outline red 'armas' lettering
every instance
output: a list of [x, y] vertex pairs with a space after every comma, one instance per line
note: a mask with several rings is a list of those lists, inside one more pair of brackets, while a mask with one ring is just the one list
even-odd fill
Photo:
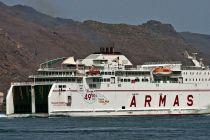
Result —
[[188, 95], [187, 98], [187, 104], [188, 106], [192, 106], [193, 104], [193, 95]]
[[180, 96], [176, 95], [173, 106], [179, 106], [179, 97]]
[[131, 108], [132, 106], [136, 107], [136, 101], [135, 94], [132, 98], [130, 106]]
[[159, 108], [161, 105], [165, 106], [166, 102], [166, 95], [162, 96], [163, 95], [160, 95], [159, 102]]
[[147, 105], [147, 103], [150, 108], [151, 106], [150, 101], [151, 103], [152, 97], [150, 95], [146, 95], [145, 98], [145, 102], [144, 107], [148, 106]]

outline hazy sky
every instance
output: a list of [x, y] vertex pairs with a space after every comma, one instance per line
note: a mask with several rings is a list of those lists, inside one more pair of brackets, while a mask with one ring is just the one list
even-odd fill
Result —
[[177, 31], [189, 31], [193, 32], [200, 33], [210, 34], [210, 0], [0, 0], [5, 3], [11, 5], [17, 4], [28, 5], [33, 7], [38, 10], [49, 14], [53, 16], [57, 16], [82, 21], [89, 19], [109, 23], [118, 23], [137, 24], [141, 24], [147, 21], [152, 19], [161, 21], [165, 23], [170, 23], [175, 27]]

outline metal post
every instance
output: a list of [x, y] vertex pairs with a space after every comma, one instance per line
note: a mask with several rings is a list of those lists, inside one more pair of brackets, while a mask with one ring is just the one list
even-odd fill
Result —
[[34, 86], [31, 86], [31, 96], [32, 110], [32, 114], [35, 114], [36, 110], [35, 112], [35, 93]]

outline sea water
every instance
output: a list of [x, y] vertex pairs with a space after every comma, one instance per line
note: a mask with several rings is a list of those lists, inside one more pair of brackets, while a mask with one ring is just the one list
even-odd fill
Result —
[[199, 140], [197, 139], [206, 140], [210, 140], [210, 116], [166, 116], [158, 117], [152, 116], [154, 117], [66, 117], [44, 118], [0, 118], [0, 140], [18, 140], [26, 139], [35, 140], [99, 140], [105, 140], [103, 139], [112, 140], [139, 140], [143, 139], [148, 140], [175, 140], [179, 139], [188, 140]]

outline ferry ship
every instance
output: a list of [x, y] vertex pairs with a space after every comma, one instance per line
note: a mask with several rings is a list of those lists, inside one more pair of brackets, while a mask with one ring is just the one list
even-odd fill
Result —
[[181, 115], [204, 114], [210, 114], [210, 69], [202, 63], [202, 61], [196, 59], [196, 55], [189, 55], [189, 53], [185, 52], [186, 57], [192, 61], [194, 65], [192, 66], [185, 66], [180, 62], [152, 62], [134, 66], [127, 57], [118, 52], [115, 52], [113, 47], [109, 48], [100, 48], [100, 52], [95, 53], [88, 56], [84, 59], [79, 59], [75, 61], [73, 57], [64, 58], [66, 57], [59, 58], [42, 63], [35, 75], [29, 76], [30, 82], [12, 83], [6, 98], [6, 115], [25, 114], [46, 114], [50, 116], [64, 115], [67, 116], [120, 116], [149, 115]]

